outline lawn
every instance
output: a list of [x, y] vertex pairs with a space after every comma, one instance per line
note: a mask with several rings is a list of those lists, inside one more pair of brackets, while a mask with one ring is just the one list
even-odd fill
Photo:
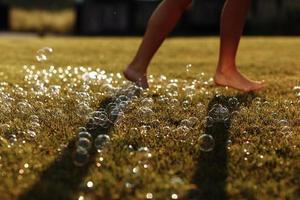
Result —
[[[162, 47], [153, 61], [149, 72], [151, 88], [144, 92], [125, 82], [120, 73], [130, 60], [138, 46], [141, 38], [25, 38], [1, 37], [0, 42], [0, 99], [1, 103], [0, 126], [0, 200], [55, 199], [76, 199], [80, 200], [97, 199], [120, 199], [124, 200], [157, 199], [161, 200], [172, 199], [300, 199], [300, 86], [300, 37], [245, 37], [242, 41], [238, 58], [239, 69], [253, 79], [266, 80], [268, 84], [266, 91], [246, 94], [224, 88], [213, 87], [211, 80], [216, 64], [218, 52], [218, 39], [214, 37], [200, 38], [170, 38]], [[36, 61], [36, 51], [43, 47], [52, 47], [54, 52], [45, 54], [48, 59], [42, 62]], [[91, 133], [79, 136], [78, 133], [86, 130]]]

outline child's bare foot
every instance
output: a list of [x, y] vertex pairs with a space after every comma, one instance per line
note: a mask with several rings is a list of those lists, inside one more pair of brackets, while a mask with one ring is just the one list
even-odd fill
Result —
[[232, 88], [235, 89], [246, 92], [257, 91], [261, 90], [266, 87], [265, 86], [264, 81], [260, 82], [261, 81], [253, 81], [249, 79], [236, 70], [230, 70], [222, 72], [218, 71], [217, 71], [214, 77], [214, 81], [216, 85], [223, 86], [227, 86]]
[[146, 74], [144, 73], [140, 73], [134, 70], [127, 68], [123, 73], [126, 79], [130, 81], [135, 83], [138, 86], [143, 88], [144, 89], [148, 88], [149, 87]]

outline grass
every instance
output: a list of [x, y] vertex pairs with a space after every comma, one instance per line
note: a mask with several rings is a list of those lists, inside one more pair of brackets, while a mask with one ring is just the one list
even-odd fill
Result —
[[[293, 88], [300, 84], [300, 56], [300, 38], [271, 38], [255, 37], [244, 38], [241, 44], [238, 61], [241, 70], [254, 79], [266, 79], [269, 87], [264, 91], [256, 94], [243, 94], [223, 88], [215, 88], [210, 86], [209, 80], [215, 69], [218, 50], [218, 38], [210, 38], [172, 38], [167, 41], [153, 61], [150, 72], [154, 77], [151, 89], [132, 102], [124, 109], [125, 117], [120, 119], [116, 125], [97, 131], [110, 135], [111, 140], [103, 149], [101, 153], [91, 152], [89, 163], [83, 167], [74, 167], [71, 155], [75, 148], [76, 138], [79, 127], [86, 126], [87, 120], [83, 117], [78, 116], [79, 104], [88, 101], [93, 111], [115, 99], [113, 94], [108, 95], [109, 89], [105, 81], [89, 83], [90, 87], [87, 91], [91, 100], [87, 96], [83, 97], [84, 85], [82, 79], [73, 74], [68, 77], [69, 72], [74, 72], [74, 68], [80, 66], [90, 67], [90, 70], [102, 69], [108, 73], [119, 73], [130, 60], [140, 42], [140, 38], [0, 38], [0, 45], [1, 112], [0, 153], [0, 199], [128, 199], [133, 200], [150, 198], [152, 193], [154, 199], [176, 199], [176, 195], [181, 199], [300, 199], [300, 164], [299, 160], [300, 148], [300, 100]], [[215, 123], [209, 127], [206, 119], [207, 113], [217, 102], [228, 108], [232, 116], [225, 126], [221, 123]], [[40, 75], [48, 70], [51, 64], [59, 71], [49, 78], [49, 83], [39, 77], [41, 83], [45, 83], [46, 89], [53, 85], [61, 85], [60, 95], [52, 95], [36, 85], [37, 80], [32, 80], [29, 84], [30, 75]], [[54, 50], [48, 61], [41, 63], [35, 61], [36, 50], [45, 46], [51, 46]], [[202, 144], [198, 137], [206, 133], [214, 136], [215, 146], [212, 151], [206, 152], [201, 150]], [[181, 121], [195, 116], [198, 120], [197, 125], [186, 132], [179, 128]], [[141, 122], [144, 116], [139, 108], [148, 103], [154, 112], [150, 121]], [[32, 115], [37, 115], [41, 127], [35, 127], [36, 137], [31, 137], [27, 130], [32, 128]], [[178, 96], [172, 97], [168, 92], [169, 82], [178, 80]], [[192, 97], [188, 97], [182, 88], [193, 85], [197, 90]], [[18, 110], [19, 102], [27, 102], [32, 106], [23, 113]], [[145, 159], [145, 154], [137, 150], [143, 147], [149, 147], [151, 158]], [[122, 79], [114, 77], [113, 87], [122, 86]], [[238, 99], [240, 105], [230, 106], [233, 96]], [[191, 72], [186, 73], [186, 64], [192, 64]], [[23, 65], [28, 65], [26, 81]], [[93, 188], [86, 187], [89, 181], [93, 182]], [[12, 134], [16, 135], [17, 141], [12, 143]], [[168, 80], [159, 80], [160, 75], [166, 76]], [[154, 101], [153, 105], [148, 101], [144, 98], [149, 98]], [[78, 85], [70, 85], [75, 80]], [[139, 170], [135, 175], [132, 169]], [[149, 169], [143, 169], [145, 163]]]

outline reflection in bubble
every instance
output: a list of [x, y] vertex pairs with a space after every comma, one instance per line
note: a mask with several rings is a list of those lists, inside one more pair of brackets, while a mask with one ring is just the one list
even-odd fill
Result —
[[215, 146], [215, 142], [214, 138], [210, 135], [206, 134], [204, 134], [200, 136], [199, 140], [200, 146], [200, 150], [205, 152], [209, 152], [213, 150]]

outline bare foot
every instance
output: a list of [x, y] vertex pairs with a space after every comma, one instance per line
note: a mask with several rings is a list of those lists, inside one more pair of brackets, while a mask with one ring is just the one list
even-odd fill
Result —
[[126, 79], [130, 81], [135, 83], [138, 86], [143, 88], [144, 89], [149, 88], [149, 87], [146, 74], [144, 73], [140, 73], [136, 71], [132, 70], [128, 68], [123, 72], [123, 73]]
[[262, 90], [265, 86], [264, 81], [253, 81], [249, 79], [236, 70], [230, 70], [232, 71], [222, 72], [217, 71], [214, 77], [214, 81], [216, 85], [222, 86], [226, 86], [245, 92], [249, 92]]

